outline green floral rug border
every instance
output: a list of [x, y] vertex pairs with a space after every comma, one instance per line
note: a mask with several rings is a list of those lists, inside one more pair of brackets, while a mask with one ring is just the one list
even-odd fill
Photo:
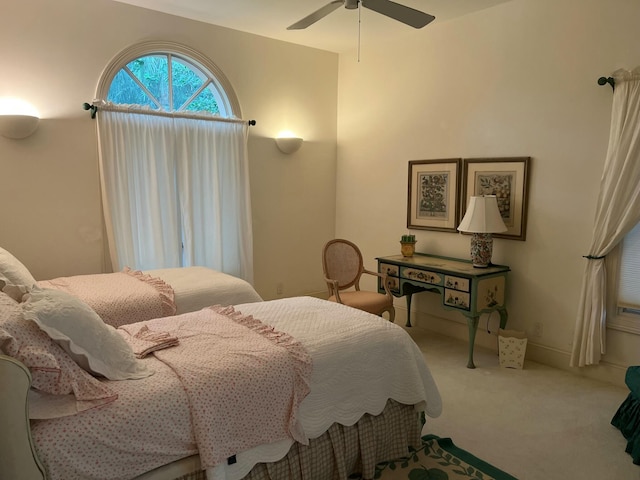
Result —
[[[516, 478], [456, 446], [450, 438], [441, 438], [435, 435], [424, 435], [422, 439], [422, 445], [418, 449], [410, 448], [408, 456], [386, 462], [379, 463], [376, 467], [375, 479], [380, 479], [386, 470], [396, 471], [395, 470], [407, 469], [407, 479], [412, 480], [450, 480], [449, 475], [443, 470], [436, 467], [439, 466], [455, 474], [457, 479], [482, 480], [518, 480]], [[425, 457], [430, 460], [430, 468], [424, 465]]]

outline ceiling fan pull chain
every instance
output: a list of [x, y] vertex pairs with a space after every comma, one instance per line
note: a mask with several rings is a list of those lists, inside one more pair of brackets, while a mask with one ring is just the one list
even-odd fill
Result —
[[358, 28], [357, 59], [358, 64], [360, 61], [360, 56], [361, 36], [361, 2], [358, 2]]

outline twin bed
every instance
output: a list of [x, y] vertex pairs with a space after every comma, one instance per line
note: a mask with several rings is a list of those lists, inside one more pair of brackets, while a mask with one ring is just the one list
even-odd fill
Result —
[[[354, 473], [371, 480], [378, 462], [406, 455], [409, 445], [419, 445], [423, 414], [439, 416], [441, 405], [437, 387], [418, 347], [403, 329], [381, 318], [343, 305], [305, 296], [264, 302], [247, 282], [201, 267], [69, 277], [29, 285], [28, 271], [14, 258], [0, 249], [0, 374], [0, 478], [25, 479], [176, 479], [241, 480], [346, 478]], [[123, 340], [130, 350], [113, 364], [132, 379], [110, 380], [92, 369], [109, 354], [95, 338], [104, 334], [120, 346]], [[39, 363], [52, 354], [57, 359], [59, 369]], [[67, 391], [50, 379], [70, 379]], [[95, 313], [101, 323], [86, 319]]]

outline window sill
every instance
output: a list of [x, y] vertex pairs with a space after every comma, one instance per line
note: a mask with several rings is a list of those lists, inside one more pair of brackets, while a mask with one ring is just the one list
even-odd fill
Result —
[[607, 328], [633, 334], [640, 335], [640, 316], [632, 314], [618, 314], [614, 319], [607, 321]]

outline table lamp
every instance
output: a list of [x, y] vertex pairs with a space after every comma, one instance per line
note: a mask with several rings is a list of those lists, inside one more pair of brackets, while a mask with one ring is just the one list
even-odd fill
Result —
[[472, 234], [471, 241], [471, 260], [474, 267], [481, 268], [485, 268], [489, 266], [491, 262], [493, 242], [492, 233], [505, 232], [507, 228], [502, 219], [497, 202], [497, 197], [494, 195], [486, 195], [484, 196], [471, 196], [467, 210], [460, 224], [457, 229], [462, 232], [467, 232]]

